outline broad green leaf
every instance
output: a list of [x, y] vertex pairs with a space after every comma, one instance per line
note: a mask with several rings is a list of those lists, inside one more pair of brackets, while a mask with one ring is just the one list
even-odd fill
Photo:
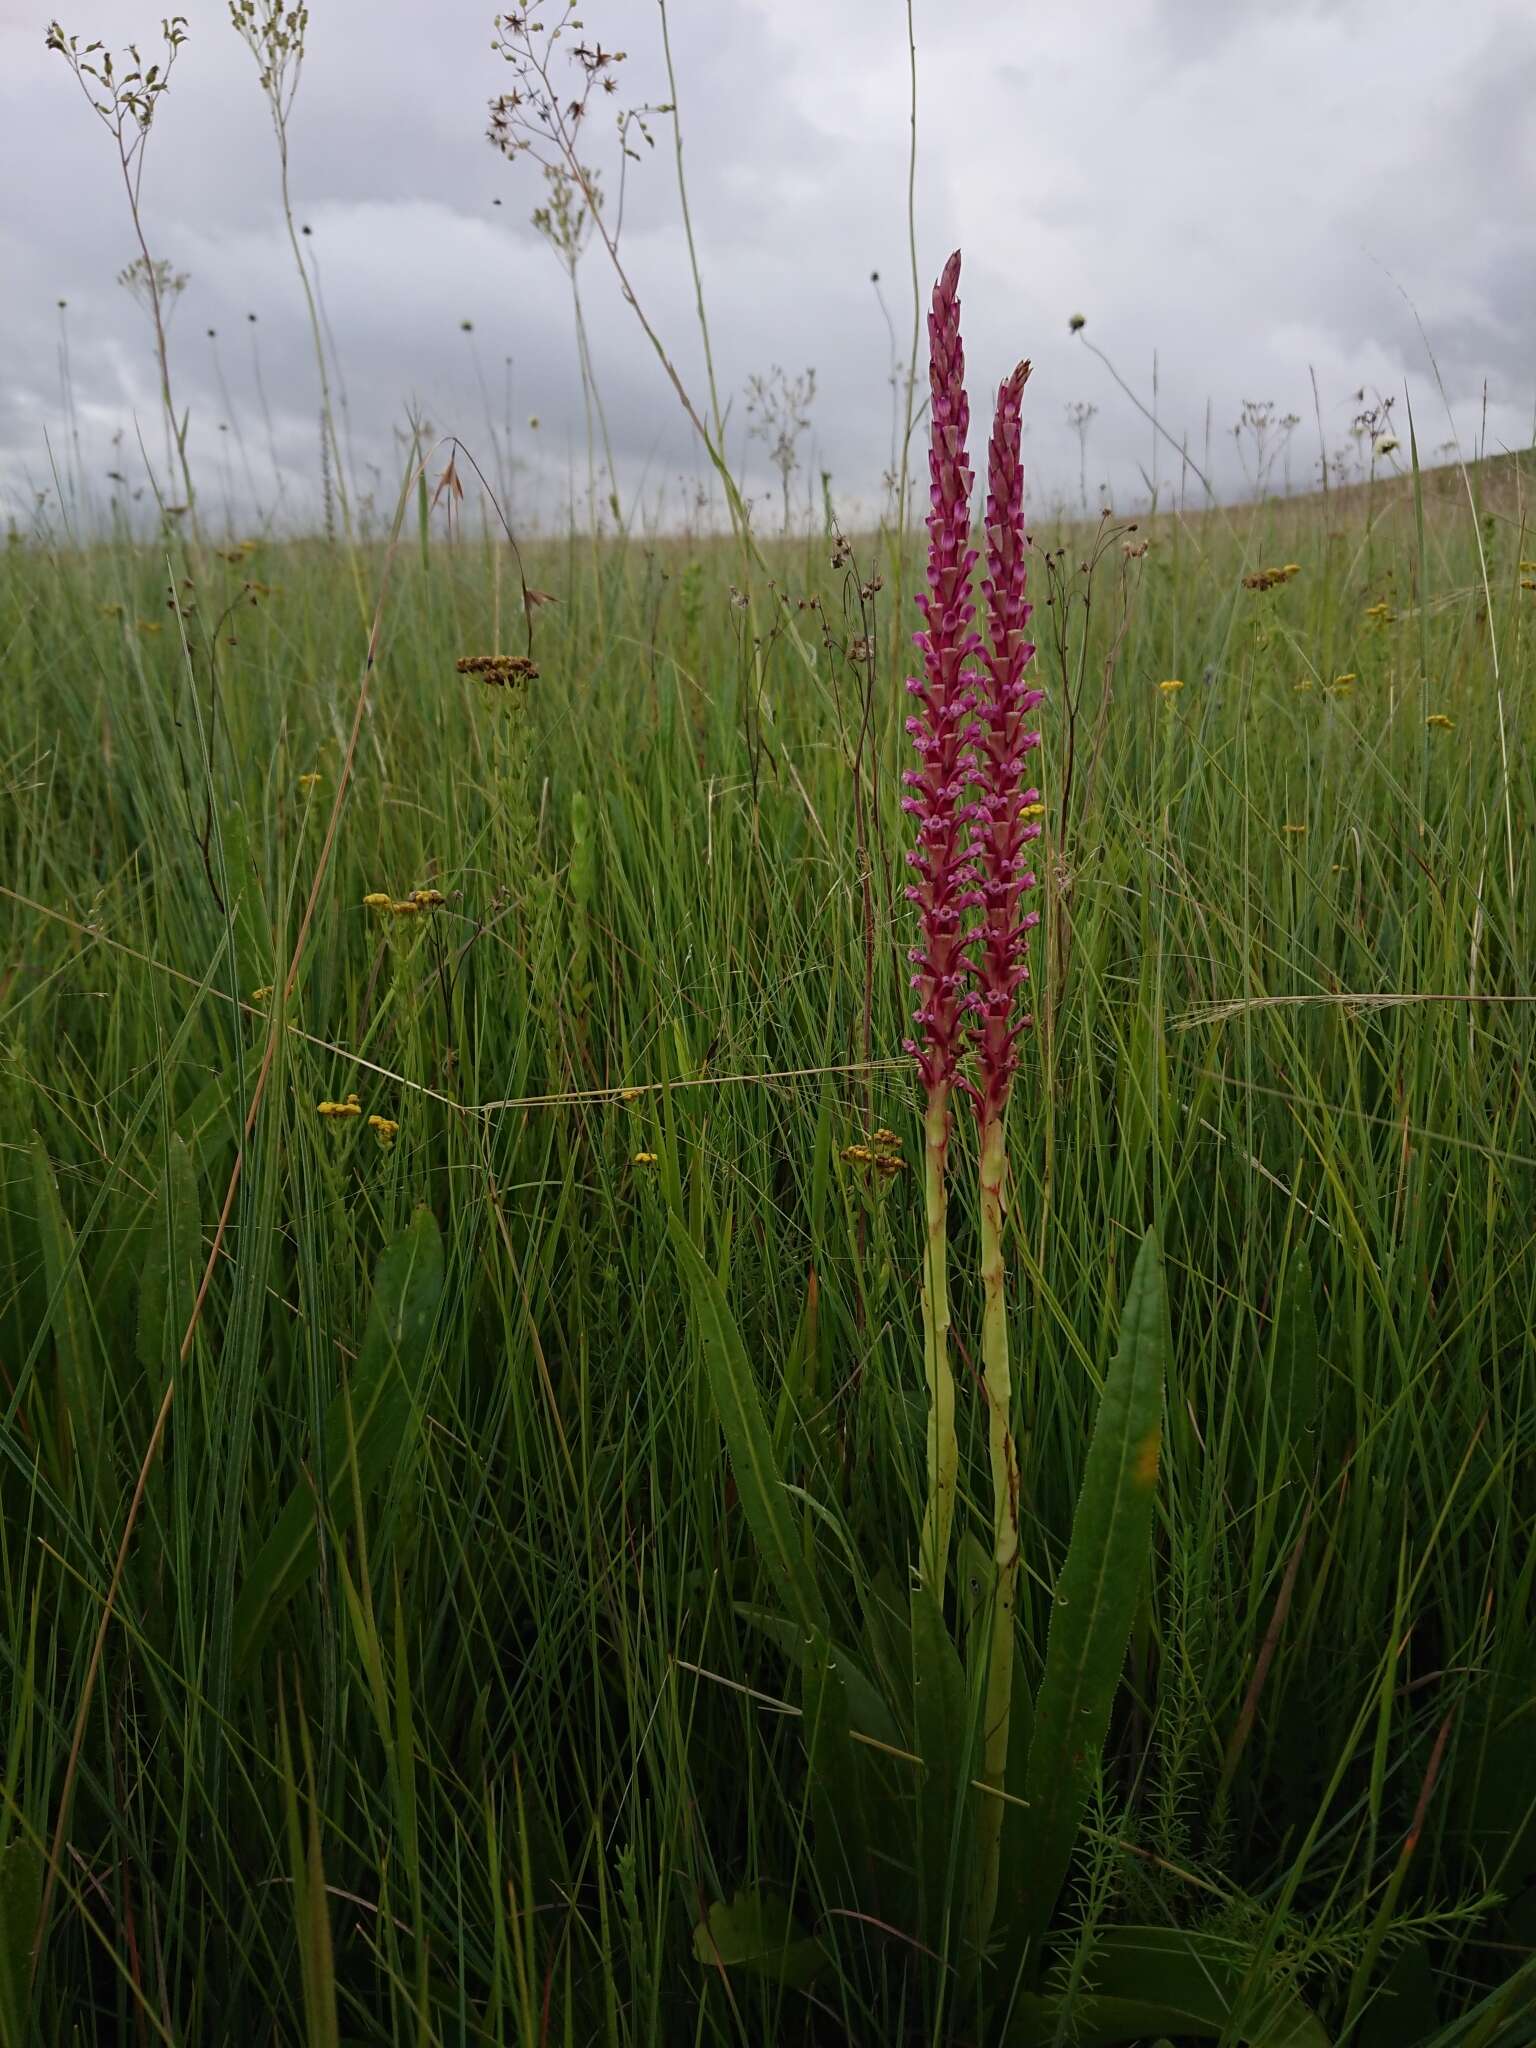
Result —
[[807, 1634], [826, 1631], [827, 1619], [819, 1589], [801, 1550], [783, 1484], [774, 1461], [771, 1438], [749, 1360], [720, 1283], [704, 1261], [679, 1217], [668, 1216], [669, 1233], [691, 1300], [707, 1374], [741, 1504], [763, 1564], [787, 1612]]
[[1318, 1338], [1310, 1266], [1304, 1251], [1297, 1247], [1288, 1260], [1275, 1317], [1269, 1376], [1269, 1411], [1280, 1452], [1274, 1470], [1289, 1477], [1297, 1466], [1304, 1477], [1312, 1473], [1319, 1389]]
[[60, 1204], [53, 1166], [39, 1137], [32, 1143], [35, 1193], [58, 1374], [59, 1406], [63, 1419], [59, 1440], [61, 1458], [69, 1458], [71, 1444], [79, 1454], [90, 1494], [94, 1492], [100, 1476], [102, 1383], [96, 1337], [74, 1234]]
[[1053, 2048], [1064, 2039], [1077, 2048], [1118, 2048], [1118, 2044], [1141, 2043], [1163, 2033], [1184, 2040], [1221, 2040], [1230, 2048], [1329, 2048], [1328, 2035], [1289, 1984], [1273, 1972], [1255, 1974], [1253, 1956], [1245, 1946], [1218, 1936], [1174, 1928], [1128, 1926], [1108, 1930], [1095, 1937], [1086, 1975], [1092, 1990], [1071, 1997], [1029, 1996], [1020, 2002], [1005, 2037], [1004, 2048]]
[[920, 1822], [919, 1861], [923, 1891], [926, 1938], [939, 1949], [947, 1911], [965, 1904], [957, 1895], [956, 1874], [967, 1875], [967, 1859], [962, 1855], [959, 1833], [966, 1810], [965, 1792], [973, 1771], [973, 1723], [963, 1669], [933, 1591], [921, 1583], [912, 1588], [911, 1633], [915, 1744], [923, 1768], [918, 1800]]
[[876, 1903], [870, 1828], [870, 1752], [860, 1752], [853, 1742], [848, 1700], [838, 1651], [821, 1635], [807, 1647], [802, 1672], [803, 1724], [817, 1865], [826, 1895], [848, 1906], [873, 1911]]
[[29, 2025], [31, 1960], [42, 1896], [43, 1856], [29, 1840], [13, 1839], [0, 1853], [0, 2048], [22, 2048], [34, 2037]]
[[1016, 1877], [1022, 1894], [1017, 1926], [1030, 1940], [1044, 1934], [1066, 1875], [1105, 1739], [1147, 1560], [1160, 1447], [1164, 1373], [1169, 1345], [1165, 1296], [1156, 1234], [1149, 1230], [1138, 1255], [1123, 1305], [1119, 1348], [1103, 1390], [1066, 1558], [1056, 1588], [1026, 1782], [1029, 1813], [1027, 1861]]
[[784, 1902], [774, 1895], [757, 1891], [742, 1891], [730, 1902], [719, 1901], [710, 1907], [707, 1918], [694, 1929], [694, 1955], [701, 1964], [738, 1968], [791, 1988], [806, 1989], [829, 1960], [821, 1944], [801, 1930]]
[[1381, 1982], [1379, 1990], [1371, 1995], [1361, 2014], [1357, 2048], [1411, 2048], [1411, 2044], [1427, 2041], [1439, 2026], [1438, 1987], [1427, 1941], [1422, 1936], [1400, 1951]]
[[168, 1142], [166, 1166], [146, 1232], [139, 1284], [137, 1336], [137, 1356], [157, 1394], [173, 1369], [190, 1316], [198, 1277], [200, 1237], [196, 1172], [190, 1148], [180, 1136], [172, 1133]]
[[[829, 1646], [835, 1658], [848, 1705], [851, 1731], [897, 1749], [905, 1745], [905, 1738], [893, 1712], [873, 1678], [853, 1654], [835, 1643]], [[736, 1603], [735, 1612], [775, 1644], [790, 1662], [803, 1671], [817, 1638], [807, 1638], [797, 1623], [780, 1614], [745, 1603]]]
[[[323, 1429], [324, 1508], [337, 1531], [350, 1526], [357, 1497], [365, 1499], [387, 1475], [398, 1474], [415, 1451], [422, 1368], [443, 1285], [444, 1265], [441, 1238], [431, 1213], [423, 1208], [381, 1256], [376, 1273], [373, 1303], [361, 1351], [350, 1381], [330, 1403]], [[319, 1565], [315, 1488], [302, 1483], [294, 1489], [250, 1569], [236, 1603], [233, 1627], [235, 1670], [246, 1668], [286, 1603]]]

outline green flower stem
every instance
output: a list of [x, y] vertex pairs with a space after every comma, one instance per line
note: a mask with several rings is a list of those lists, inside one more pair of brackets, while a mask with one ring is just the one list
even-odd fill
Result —
[[925, 1161], [926, 1256], [922, 1299], [926, 1382], [929, 1402], [927, 1446], [928, 1493], [921, 1540], [922, 1579], [942, 1602], [957, 1479], [958, 1453], [955, 1423], [955, 1383], [949, 1359], [949, 1310], [947, 1268], [947, 1203], [946, 1168], [950, 1121], [950, 1091], [947, 1083], [931, 1091], [924, 1125]]
[[[991, 1794], [1003, 1791], [1009, 1747], [1019, 1552], [1019, 1467], [1012, 1425], [1012, 1396], [1002, 1243], [1003, 1188], [1006, 1160], [1002, 1114], [989, 1116], [982, 1129], [980, 1160], [981, 1272], [983, 1287], [982, 1355], [993, 1497], [995, 1586], [984, 1711], [983, 1781]], [[982, 1798], [978, 1815], [980, 1878], [977, 1912], [978, 1947], [986, 1943], [998, 1898], [1004, 1800], [991, 1796]]]

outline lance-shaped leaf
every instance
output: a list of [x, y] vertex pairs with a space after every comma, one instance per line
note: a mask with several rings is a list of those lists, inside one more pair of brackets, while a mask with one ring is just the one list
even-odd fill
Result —
[[1119, 1349], [1103, 1390], [1066, 1558], [1057, 1584], [1026, 1780], [1029, 1814], [1027, 1863], [1017, 1876], [1022, 1890], [1018, 1931], [1031, 1940], [1045, 1933], [1069, 1866], [1079, 1825], [1098, 1768], [1146, 1565], [1159, 1456], [1165, 1363], [1169, 1347], [1165, 1296], [1156, 1234], [1150, 1230], [1141, 1246], [1124, 1301]]
[[[381, 1256], [377, 1269], [372, 1307], [360, 1355], [349, 1383], [333, 1398], [323, 1426], [323, 1504], [333, 1530], [349, 1526], [357, 1499], [366, 1499], [388, 1474], [398, 1474], [417, 1441], [422, 1368], [443, 1285], [444, 1261], [441, 1238], [431, 1213], [423, 1208]], [[319, 1565], [316, 1487], [303, 1483], [294, 1489], [250, 1568], [236, 1603], [233, 1625], [235, 1669], [245, 1669], [287, 1602]]]
[[774, 1459], [772, 1438], [744, 1344], [729, 1309], [723, 1288], [700, 1254], [681, 1219], [673, 1214], [668, 1221], [674, 1250], [690, 1296], [709, 1383], [728, 1452], [742, 1510], [775, 1591], [791, 1618], [809, 1635], [827, 1632], [827, 1617], [818, 1586], [799, 1545], [785, 1489]]

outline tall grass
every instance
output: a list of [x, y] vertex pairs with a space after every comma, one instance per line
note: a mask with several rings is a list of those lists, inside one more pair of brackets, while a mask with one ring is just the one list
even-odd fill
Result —
[[[977, 2038], [939, 1941], [846, 1909], [791, 1657], [753, 1614], [767, 1597], [667, 1228], [675, 1215], [719, 1278], [755, 1370], [801, 1539], [866, 1612], [907, 1573], [923, 1484], [919, 1181], [840, 1157], [880, 1125], [922, 1156], [917, 1085], [901, 1057], [900, 591], [880, 593], [873, 717], [836, 642], [866, 630], [820, 540], [772, 556], [788, 604], [815, 597], [828, 630], [814, 667], [744, 637], [726, 543], [536, 547], [536, 677], [519, 695], [455, 674], [455, 657], [516, 642], [519, 579], [504, 550], [463, 537], [396, 558], [354, 776], [216, 1268], [126, 1560], [72, 1786], [65, 1765], [127, 1508], [225, 1193], [345, 751], [361, 650], [345, 555], [318, 543], [264, 546], [167, 607], [162, 562], [129, 546], [9, 550], [0, 569], [4, 1087], [0, 2021], [6, 2040], [717, 2041]], [[1145, 557], [1108, 550], [1084, 636], [1082, 533], [1049, 534], [1069, 659], [1046, 728], [1046, 990], [1011, 1117], [1014, 1377], [1022, 1390], [1021, 1668], [1034, 1686], [1092, 1414], [1136, 1240], [1160, 1224], [1175, 1330], [1156, 1549], [1051, 1981], [1087, 2009], [1117, 1920], [1205, 1927], [1296, 1986], [1336, 2040], [1506, 2043], [1530, 2038], [1536, 1868], [1532, 1519], [1536, 1170], [1530, 630], [1520, 476], [1478, 475], [1480, 529], [1455, 499], [1375, 491], [1369, 534], [1349, 498], [1144, 526]], [[738, 1893], [775, 1901], [828, 1960], [798, 1989], [786, 1931], [733, 1968], [695, 1930]], [[988, 1531], [979, 1359], [961, 1356], [959, 1536]], [[956, 1334], [980, 1327], [969, 1176], [956, 1180]], [[70, 1801], [47, 1939], [32, 1955], [43, 1871], [64, 1798]], [[930, 1840], [922, 1883], [941, 1905], [962, 1880]], [[362, 907], [428, 885], [447, 903], [409, 916]], [[1302, 571], [1269, 593], [1240, 578], [1273, 558]]]

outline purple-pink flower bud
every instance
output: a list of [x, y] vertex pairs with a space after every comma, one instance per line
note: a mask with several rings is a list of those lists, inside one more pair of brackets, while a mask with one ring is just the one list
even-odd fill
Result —
[[960, 1049], [964, 983], [968, 973], [963, 912], [976, 904], [974, 867], [967, 832], [974, 810], [965, 800], [977, 736], [972, 714], [983, 675], [967, 663], [982, 650], [969, 578], [977, 557], [969, 543], [972, 472], [965, 448], [969, 422], [957, 292], [961, 257], [954, 253], [935, 287], [928, 324], [930, 348], [930, 487], [928, 591], [916, 599], [926, 624], [913, 640], [923, 659], [923, 676], [907, 679], [918, 710], [906, 723], [923, 766], [902, 778], [914, 794], [902, 806], [919, 819], [915, 850], [906, 856], [918, 879], [906, 894], [917, 904], [922, 945], [915, 950], [918, 1039], [908, 1042], [930, 1092], [953, 1084]]
[[1023, 362], [1000, 387], [989, 449], [989, 486], [986, 515], [987, 574], [982, 583], [987, 609], [988, 640], [978, 679], [971, 765], [982, 791], [974, 810], [971, 855], [979, 880], [983, 918], [971, 937], [978, 997], [971, 1030], [980, 1069], [980, 1087], [971, 1091], [983, 1121], [1000, 1114], [1017, 1064], [1016, 1040], [1029, 1019], [1014, 1020], [1015, 998], [1028, 977], [1025, 941], [1039, 914], [1024, 912], [1023, 896], [1036, 885], [1036, 875], [1025, 866], [1024, 848], [1040, 831], [1024, 815], [1039, 793], [1021, 790], [1026, 756], [1040, 744], [1040, 734], [1024, 725], [1045, 694], [1026, 683], [1025, 672], [1036, 650], [1026, 636], [1032, 608], [1027, 599], [1027, 537], [1024, 521], [1021, 401], [1030, 366]]

